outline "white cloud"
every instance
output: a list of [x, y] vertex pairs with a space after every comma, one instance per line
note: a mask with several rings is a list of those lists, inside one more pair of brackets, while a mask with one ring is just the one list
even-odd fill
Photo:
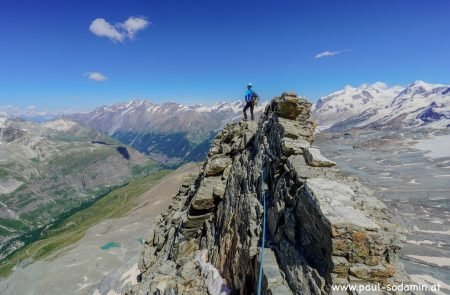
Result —
[[124, 37], [115, 27], [108, 23], [105, 19], [101, 18], [98, 18], [93, 21], [92, 22], [89, 28], [90, 31], [94, 34], [98, 36], [102, 36], [107, 37], [114, 41], [122, 42]]
[[102, 73], [96, 72], [89, 72], [85, 74], [89, 79], [97, 82], [101, 82], [107, 80], [108, 78], [104, 75]]
[[328, 51], [321, 52], [315, 55], [315, 59], [319, 59], [321, 58], [334, 56], [339, 54], [351, 51], [350, 49], [344, 49], [346, 50], [334, 51]]
[[131, 40], [134, 38], [138, 31], [142, 30], [148, 27], [151, 23], [144, 17], [130, 17], [124, 22], [113, 25], [108, 22], [102, 18], [98, 18], [91, 22], [89, 29], [92, 33], [98, 36], [103, 37], [107, 37], [114, 42], [124, 42], [127, 38]]
[[122, 24], [120, 25], [127, 31], [128, 35], [128, 38], [133, 39], [135, 35], [137, 32], [146, 28], [149, 26], [149, 22], [144, 18], [136, 17], [130, 17]]

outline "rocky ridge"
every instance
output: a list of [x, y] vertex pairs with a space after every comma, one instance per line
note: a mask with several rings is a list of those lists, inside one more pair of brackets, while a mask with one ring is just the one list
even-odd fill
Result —
[[264, 205], [267, 219], [264, 255], [262, 260], [263, 294], [331, 294], [331, 284], [394, 284], [408, 280], [398, 259], [397, 253], [403, 241], [397, 226], [391, 223], [385, 205], [355, 178], [342, 175], [333, 162], [325, 158], [316, 147], [312, 146], [315, 124], [310, 118], [310, 103], [292, 93], [283, 93], [282, 97], [277, 97], [267, 106], [258, 123], [244, 122], [229, 124], [216, 136], [202, 170], [193, 183], [186, 182], [179, 189], [167, 211], [157, 218], [155, 225], [145, 240], [145, 246], [139, 261], [140, 284], [126, 287], [123, 294], [227, 294], [231, 293], [250, 294], [255, 293], [259, 273]]

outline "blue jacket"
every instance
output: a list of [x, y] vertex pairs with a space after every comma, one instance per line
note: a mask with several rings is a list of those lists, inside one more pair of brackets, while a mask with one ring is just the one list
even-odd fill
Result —
[[247, 102], [247, 103], [252, 101], [254, 93], [254, 91], [250, 89], [247, 89], [246, 93], [245, 94], [245, 102]]

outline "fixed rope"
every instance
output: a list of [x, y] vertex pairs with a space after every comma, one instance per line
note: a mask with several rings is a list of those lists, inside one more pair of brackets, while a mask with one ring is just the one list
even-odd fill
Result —
[[262, 235], [261, 253], [260, 257], [259, 274], [258, 280], [257, 295], [261, 295], [262, 281], [263, 262], [264, 252], [265, 242], [266, 222], [266, 194], [265, 190], [263, 193], [263, 189], [264, 169], [261, 174], [260, 189], [262, 193], [263, 199], [263, 214]]

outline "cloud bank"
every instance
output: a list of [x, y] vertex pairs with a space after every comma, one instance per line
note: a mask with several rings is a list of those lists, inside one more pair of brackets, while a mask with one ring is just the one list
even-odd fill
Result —
[[102, 18], [98, 18], [91, 22], [89, 29], [93, 34], [102, 37], [106, 37], [115, 42], [123, 42], [128, 39], [128, 40], [132, 40], [139, 31], [143, 30], [149, 26], [150, 22], [144, 17], [129, 17], [125, 22], [112, 25], [109, 22]]
[[104, 81], [108, 79], [106, 76], [101, 73], [97, 72], [89, 72], [84, 75], [88, 77], [88, 79], [98, 82], [100, 82]]

